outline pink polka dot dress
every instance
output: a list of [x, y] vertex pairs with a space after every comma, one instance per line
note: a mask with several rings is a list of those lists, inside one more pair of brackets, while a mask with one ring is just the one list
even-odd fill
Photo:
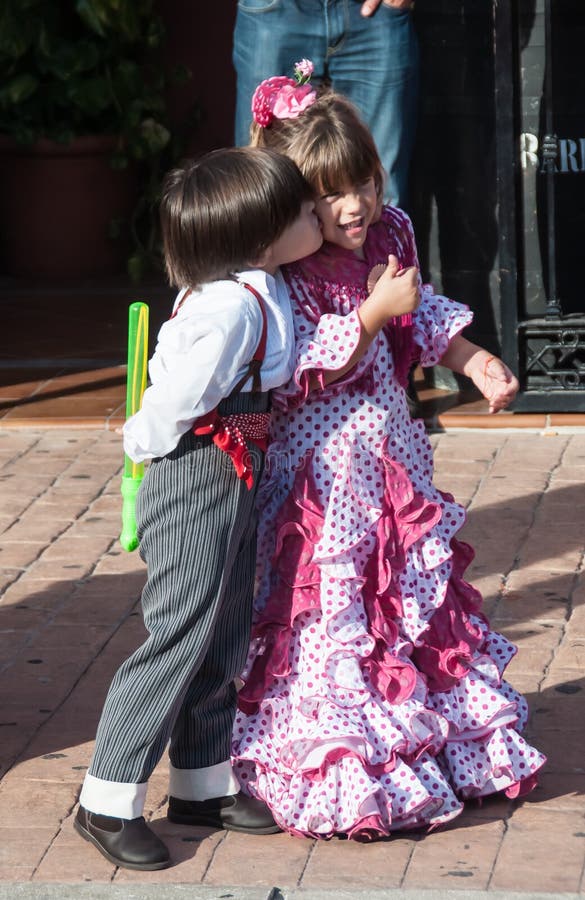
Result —
[[513, 798], [529, 791], [545, 758], [521, 738], [527, 712], [525, 701], [501, 677], [515, 649], [502, 635], [492, 632], [481, 610], [481, 596], [463, 577], [474, 551], [455, 537], [465, 520], [464, 508], [434, 486], [432, 451], [422, 422], [410, 419], [403, 384], [414, 359], [430, 367], [440, 359], [452, 338], [472, 319], [467, 308], [423, 288], [420, 309], [381, 332], [361, 361], [335, 383], [315, 389], [321, 370], [342, 368], [356, 347], [360, 326], [356, 310], [367, 295], [368, 270], [394, 252], [403, 266], [418, 265], [410, 221], [400, 210], [386, 206], [379, 222], [369, 228], [364, 261], [330, 243], [309, 259], [288, 268], [298, 350], [295, 380], [277, 393], [266, 475], [260, 489], [257, 597], [252, 641], [234, 731], [233, 760], [243, 790], [266, 801], [283, 830], [324, 839], [336, 834], [364, 840], [402, 829], [434, 826], [454, 818], [466, 799], [503, 791]]

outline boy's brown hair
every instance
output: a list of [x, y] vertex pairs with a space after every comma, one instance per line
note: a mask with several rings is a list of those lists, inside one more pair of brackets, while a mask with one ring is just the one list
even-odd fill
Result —
[[263, 128], [256, 123], [252, 123], [250, 135], [252, 146], [271, 148], [285, 154], [295, 161], [317, 195], [332, 192], [347, 184], [358, 184], [373, 176], [379, 200], [383, 199], [384, 171], [371, 133], [361, 118], [355, 106], [343, 96], [325, 89], [310, 107], [304, 110], [297, 118], [287, 119], [274, 118], [268, 127]]
[[171, 283], [179, 288], [188, 287], [195, 289], [206, 283], [231, 277], [237, 272], [253, 266], [267, 249], [300, 214], [302, 203], [312, 197], [311, 189], [292, 160], [272, 150], [248, 147], [215, 150], [196, 160], [189, 160], [167, 174], [163, 184], [160, 212], [166, 270]]

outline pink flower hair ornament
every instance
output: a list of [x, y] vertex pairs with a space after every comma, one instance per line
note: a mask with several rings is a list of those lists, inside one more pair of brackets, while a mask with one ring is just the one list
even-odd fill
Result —
[[316, 100], [316, 92], [308, 82], [314, 68], [313, 64], [310, 60], [304, 59], [294, 65], [295, 80], [284, 76], [274, 76], [263, 81], [259, 84], [254, 93], [251, 106], [254, 121], [263, 128], [269, 126], [275, 118], [282, 119], [296, 118]]

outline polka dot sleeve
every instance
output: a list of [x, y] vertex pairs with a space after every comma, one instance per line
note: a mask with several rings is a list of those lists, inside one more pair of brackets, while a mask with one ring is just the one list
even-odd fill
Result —
[[437, 364], [446, 351], [452, 338], [473, 321], [473, 314], [466, 305], [451, 300], [441, 295], [434, 294], [431, 285], [423, 285], [421, 303], [419, 307], [413, 315], [413, 335], [415, 343], [421, 348], [420, 364], [425, 368]]
[[357, 310], [354, 310], [346, 316], [331, 314], [325, 314], [320, 317], [311, 336], [298, 338], [296, 349], [296, 365], [293, 380], [285, 387], [278, 390], [279, 399], [289, 406], [302, 402], [306, 399], [310, 389], [312, 380], [316, 378], [322, 391], [328, 388], [335, 392], [362, 375], [371, 363], [371, 349], [347, 374], [327, 386], [323, 383], [324, 372], [338, 370], [346, 366], [359, 341], [361, 325]]

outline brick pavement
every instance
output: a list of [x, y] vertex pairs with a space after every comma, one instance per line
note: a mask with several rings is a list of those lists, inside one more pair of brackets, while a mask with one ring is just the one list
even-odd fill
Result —
[[117, 664], [141, 641], [143, 630], [137, 604], [145, 573], [138, 555], [125, 553], [118, 547], [120, 438], [106, 430], [0, 430], [0, 779], [0, 897], [59, 897], [59, 885], [78, 885], [81, 898], [94, 885], [129, 890], [132, 897], [163, 896], [170, 886], [191, 885], [207, 898], [261, 896], [357, 896], [400, 889], [412, 896], [431, 888], [468, 898], [480, 891], [510, 897], [512, 892], [546, 892], [575, 895], [585, 890], [585, 755], [585, 577], [582, 570], [585, 526], [585, 433], [543, 434], [488, 431], [433, 435], [438, 484], [470, 509], [463, 536], [477, 549], [469, 577], [482, 590], [493, 625], [519, 644], [520, 650], [508, 669], [509, 680], [528, 697], [531, 709], [528, 738], [550, 757], [539, 788], [521, 805], [497, 797], [467, 809], [456, 822], [427, 836], [407, 834], [369, 845], [338, 840], [315, 842], [282, 834], [263, 838], [175, 826], [165, 820], [166, 760], [161, 762], [149, 787], [147, 811], [155, 830], [169, 843], [175, 866], [160, 873], [139, 873], [115, 869], [72, 831], [72, 819], [105, 691]]

